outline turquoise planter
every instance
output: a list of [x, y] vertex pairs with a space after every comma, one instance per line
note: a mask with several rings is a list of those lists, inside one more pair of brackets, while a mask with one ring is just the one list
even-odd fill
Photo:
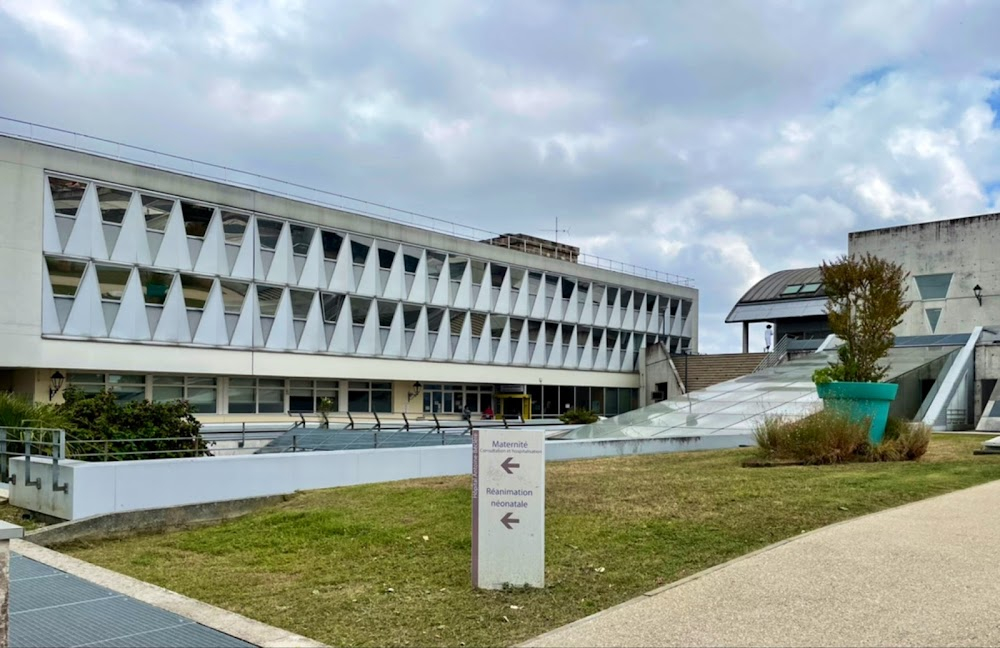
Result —
[[891, 402], [896, 398], [898, 384], [884, 383], [834, 382], [817, 385], [817, 392], [820, 398], [824, 400], [825, 407], [839, 410], [847, 414], [851, 420], [859, 422], [870, 418], [869, 439], [873, 445], [881, 442], [884, 434]]

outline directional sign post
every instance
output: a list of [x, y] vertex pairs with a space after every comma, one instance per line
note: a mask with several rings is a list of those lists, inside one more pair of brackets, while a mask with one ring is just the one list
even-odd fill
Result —
[[501, 589], [506, 585], [544, 587], [544, 434], [539, 431], [500, 429], [473, 430], [472, 563], [473, 587], [487, 589]]

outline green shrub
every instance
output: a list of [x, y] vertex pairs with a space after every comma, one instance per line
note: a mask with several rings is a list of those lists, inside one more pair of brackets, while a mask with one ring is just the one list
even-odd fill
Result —
[[25, 427], [46, 428], [65, 428], [66, 420], [57, 406], [45, 403], [35, 403], [26, 397], [8, 392], [0, 392], [0, 427], [11, 428]]
[[68, 454], [70, 458], [91, 455], [81, 458], [91, 461], [190, 457], [208, 454], [207, 446], [201, 435], [201, 425], [193, 415], [190, 404], [185, 401], [178, 401], [154, 403], [147, 401], [119, 403], [112, 393], [86, 394], [69, 387], [64, 393], [64, 403], [58, 407], [67, 420]]
[[594, 412], [585, 408], [575, 408], [568, 411], [559, 417], [562, 422], [568, 424], [589, 424], [598, 421], [598, 415]]
[[767, 458], [809, 464], [827, 464], [849, 462], [870, 462], [916, 460], [925, 453], [930, 440], [930, 428], [922, 424], [914, 424], [890, 417], [883, 442], [874, 447], [868, 442], [868, 422], [851, 422], [847, 414], [831, 409], [823, 409], [798, 420], [789, 420], [775, 416], [768, 417], [754, 429], [755, 439], [759, 450]]

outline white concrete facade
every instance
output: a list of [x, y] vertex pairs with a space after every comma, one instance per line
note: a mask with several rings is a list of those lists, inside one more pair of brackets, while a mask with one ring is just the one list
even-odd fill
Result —
[[[13, 138], [0, 137], [0, 342], [0, 386], [46, 400], [50, 373], [101, 376], [109, 387], [119, 374], [142, 378], [141, 394], [174, 393], [217, 391], [200, 417], [207, 421], [283, 415], [295, 389], [337, 394], [342, 412], [363, 389], [386, 394], [382, 411], [421, 411], [407, 389], [412, 384], [474, 385], [577, 386], [585, 403], [617, 398], [617, 390], [638, 390], [640, 349], [655, 340], [697, 348], [698, 292], [692, 288], [533, 255], [247, 189]], [[232, 407], [233, 394], [277, 392], [267, 380], [283, 380], [281, 407]]]

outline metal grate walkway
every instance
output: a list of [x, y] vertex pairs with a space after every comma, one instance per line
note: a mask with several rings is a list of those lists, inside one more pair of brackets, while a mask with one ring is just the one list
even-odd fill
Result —
[[9, 640], [11, 648], [126, 647], [150, 648], [252, 648], [252, 645], [178, 615], [138, 601], [12, 552], [11, 557], [10, 610], [10, 631]]

